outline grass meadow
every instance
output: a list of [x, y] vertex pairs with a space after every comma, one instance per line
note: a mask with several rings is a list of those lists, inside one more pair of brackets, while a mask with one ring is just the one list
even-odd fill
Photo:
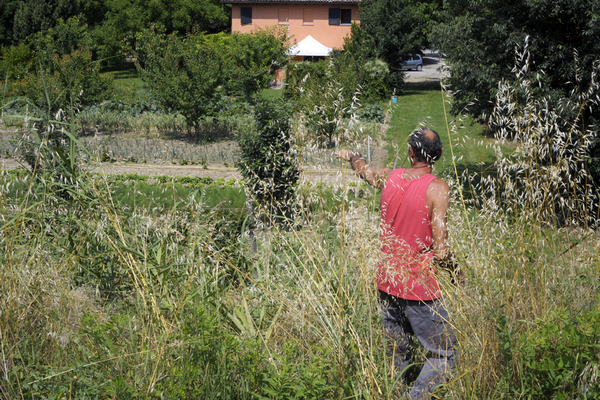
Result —
[[[38, 398], [57, 399], [399, 399], [407, 386], [397, 379], [381, 333], [373, 278], [378, 258], [379, 213], [376, 193], [344, 182], [349, 171], [325, 156], [309, 161], [318, 168], [339, 168], [340, 186], [308, 185], [298, 188], [295, 228], [289, 229], [275, 223], [259, 229], [248, 216], [240, 182], [208, 182], [94, 175], [83, 168], [64, 171], [48, 169], [35, 174], [0, 170], [0, 397], [8, 399]], [[464, 284], [457, 286], [440, 270], [441, 283], [459, 345], [459, 363], [450, 381], [435, 394], [450, 399], [600, 399], [599, 236], [576, 207], [581, 192], [555, 189], [540, 171], [552, 163], [539, 163], [518, 149], [531, 145], [539, 129], [534, 125], [514, 129], [521, 135], [508, 156], [500, 132], [488, 134], [476, 123], [447, 120], [443, 105], [447, 95], [437, 86], [408, 85], [397, 106], [388, 115], [389, 130], [375, 125], [371, 133], [347, 144], [371, 147], [365, 137], [385, 139], [389, 147], [383, 158], [388, 165], [405, 163], [406, 135], [422, 121], [438, 131], [444, 142], [444, 156], [435, 172], [450, 182], [453, 196], [448, 225], [451, 246], [465, 274]], [[517, 158], [537, 186], [526, 189], [532, 192], [550, 188], [556, 197], [523, 196], [520, 171], [508, 162]], [[57, 161], [56, 149], [40, 142], [36, 155]], [[422, 351], [415, 352], [408, 376], [413, 378], [425, 359]]]

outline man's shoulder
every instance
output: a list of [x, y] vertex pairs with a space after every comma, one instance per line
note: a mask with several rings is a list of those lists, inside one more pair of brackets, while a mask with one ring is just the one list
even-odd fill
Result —
[[435, 177], [431, 182], [428, 187], [428, 194], [429, 192], [436, 193], [441, 193], [445, 194], [450, 192], [450, 189], [448, 183], [443, 180], [439, 178]]

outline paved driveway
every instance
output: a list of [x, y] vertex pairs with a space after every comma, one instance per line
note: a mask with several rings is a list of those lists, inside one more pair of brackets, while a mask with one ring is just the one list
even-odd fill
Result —
[[439, 58], [437, 53], [430, 50], [424, 50], [423, 59], [423, 71], [406, 71], [405, 80], [407, 82], [437, 81], [441, 78], [447, 76], [447, 72], [442, 74], [439, 67], [445, 66], [443, 59]]

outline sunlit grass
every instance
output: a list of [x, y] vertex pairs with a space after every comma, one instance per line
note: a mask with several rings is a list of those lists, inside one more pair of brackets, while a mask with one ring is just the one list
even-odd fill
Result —
[[123, 69], [104, 72], [106, 74], [112, 75], [114, 79], [114, 94], [111, 100], [121, 100], [132, 103], [141, 100], [147, 100], [150, 98], [150, 94], [144, 83], [139, 76], [137, 69], [133, 68]]
[[[486, 136], [486, 128], [470, 117], [464, 116], [455, 117], [447, 114], [444, 106], [444, 102], [450, 102], [450, 96], [445, 92], [441, 92], [440, 82], [423, 82], [421, 83], [407, 83], [398, 98], [398, 105], [393, 105], [390, 125], [386, 137], [388, 144], [399, 146], [397, 166], [407, 166], [407, 140], [409, 133], [419, 126], [424, 125], [433, 129], [439, 134], [445, 150], [442, 157], [435, 165], [436, 173], [441, 176], [448, 173], [454, 173], [453, 161], [450, 150], [450, 141], [452, 141], [457, 167], [459, 173], [467, 169], [472, 173], [484, 174], [489, 172], [495, 158], [492, 139]], [[454, 125], [458, 128], [448, 136], [447, 123]], [[388, 163], [393, 163], [395, 159], [394, 151], [388, 155]], [[445, 107], [449, 110], [449, 103]]]
[[284, 92], [282, 89], [263, 89], [260, 93], [260, 98], [264, 100], [270, 100], [283, 98]]

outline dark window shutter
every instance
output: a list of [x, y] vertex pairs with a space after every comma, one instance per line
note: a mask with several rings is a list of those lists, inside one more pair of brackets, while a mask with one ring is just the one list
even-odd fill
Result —
[[250, 7], [241, 7], [241, 24], [252, 24], [252, 8]]
[[330, 8], [329, 11], [329, 25], [339, 25], [340, 23], [340, 9], [338, 8]]
[[351, 17], [352, 13], [350, 12], [353, 10], [349, 9], [341, 9], [341, 24], [351, 24], [352, 19]]

